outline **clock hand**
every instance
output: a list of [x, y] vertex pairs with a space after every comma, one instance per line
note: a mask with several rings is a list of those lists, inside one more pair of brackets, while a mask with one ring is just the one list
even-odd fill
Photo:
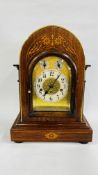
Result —
[[50, 84], [48, 90], [46, 90], [43, 96], [45, 97], [46, 94], [48, 94], [49, 90], [52, 88]]
[[54, 81], [52, 85], [49, 85], [49, 86], [48, 90], [46, 90], [43, 96], [45, 97], [46, 93], [47, 95], [49, 91], [52, 87], [53, 88], [54, 85], [57, 80], [60, 76], [61, 75], [60, 73]]
[[61, 74], [60, 73], [54, 81], [52, 85], [51, 86], [52, 89], [54, 85], [56, 81], [57, 81]]

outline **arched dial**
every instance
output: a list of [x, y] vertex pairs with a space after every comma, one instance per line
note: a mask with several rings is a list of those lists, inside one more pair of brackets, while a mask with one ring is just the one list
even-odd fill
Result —
[[44, 101], [51, 102], [56, 102], [64, 98], [67, 94], [68, 88], [68, 84], [67, 79], [64, 74], [63, 74], [60, 72], [56, 70], [52, 70], [54, 69], [50, 70], [47, 70], [42, 72], [40, 76], [36, 78], [35, 83], [35, 91], [36, 95]]

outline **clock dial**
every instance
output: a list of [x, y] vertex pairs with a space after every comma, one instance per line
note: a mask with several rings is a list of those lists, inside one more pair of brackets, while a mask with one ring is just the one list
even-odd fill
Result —
[[42, 59], [36, 64], [32, 73], [32, 83], [33, 81], [32, 88], [32, 109], [35, 111], [70, 111], [70, 107], [71, 87], [71, 70], [67, 63], [61, 58], [57, 56], [47, 56]]
[[50, 102], [55, 102], [62, 99], [67, 94], [68, 86], [67, 80], [65, 76], [65, 75], [58, 71], [54, 70], [47, 70], [43, 72], [42, 73], [39, 77], [37, 77], [35, 84], [35, 91], [38, 97], [45, 101]]

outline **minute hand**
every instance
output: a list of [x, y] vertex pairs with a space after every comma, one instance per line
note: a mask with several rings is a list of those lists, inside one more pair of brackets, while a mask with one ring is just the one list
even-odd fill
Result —
[[54, 85], [56, 81], [57, 81], [61, 74], [60, 73], [54, 81], [52, 85], [52, 89]]

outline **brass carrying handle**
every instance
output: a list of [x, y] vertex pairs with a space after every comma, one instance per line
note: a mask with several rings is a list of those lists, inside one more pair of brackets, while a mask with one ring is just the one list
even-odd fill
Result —
[[17, 68], [18, 71], [19, 69], [19, 65], [17, 64], [12, 65]]
[[[90, 67], [92, 66], [90, 65], [85, 65], [85, 70], [86, 70]], [[84, 79], [84, 89], [85, 87], [86, 79], [85, 81]]]
[[[19, 64], [14, 64], [13, 66], [17, 68], [18, 72], [19, 70]], [[16, 81], [19, 82], [19, 79]], [[19, 75], [19, 72], [18, 73]]]
[[92, 66], [90, 65], [85, 65], [85, 70], [86, 70], [90, 67]]

